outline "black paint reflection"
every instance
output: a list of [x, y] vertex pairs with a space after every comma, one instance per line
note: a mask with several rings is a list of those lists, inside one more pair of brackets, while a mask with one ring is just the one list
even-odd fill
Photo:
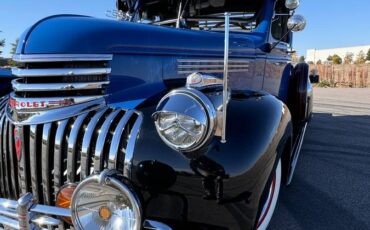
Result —
[[219, 164], [211, 159], [205, 156], [201, 156], [197, 158], [190, 161], [190, 166], [197, 175], [202, 177], [202, 185], [204, 189], [204, 199], [211, 200], [217, 200], [217, 202], [221, 202], [223, 198], [223, 180], [229, 177], [225, 172], [224, 167]]

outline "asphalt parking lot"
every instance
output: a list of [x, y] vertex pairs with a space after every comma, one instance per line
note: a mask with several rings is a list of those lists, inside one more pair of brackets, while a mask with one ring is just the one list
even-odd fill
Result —
[[291, 229], [370, 229], [370, 89], [320, 89], [315, 89], [314, 110], [314, 116], [308, 128], [293, 182], [289, 188], [283, 187], [280, 194], [279, 201], [269, 228], [270, 230]]

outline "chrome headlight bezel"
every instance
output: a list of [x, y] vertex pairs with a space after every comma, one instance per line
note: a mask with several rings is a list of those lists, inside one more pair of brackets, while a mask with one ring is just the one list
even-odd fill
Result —
[[[197, 150], [202, 147], [203, 147], [205, 143], [209, 141], [210, 137], [214, 134], [216, 123], [216, 118], [217, 114], [213, 104], [209, 98], [205, 94], [198, 90], [189, 88], [181, 88], [172, 91], [163, 97], [158, 104], [157, 110], [153, 115], [155, 126], [158, 134], [163, 141], [170, 147], [178, 151], [185, 152], [189, 152]], [[170, 141], [162, 134], [158, 123], [159, 117], [163, 113], [173, 113], [188, 117], [200, 123], [204, 128], [200, 137], [196, 139], [195, 143], [188, 147], [184, 147], [175, 144]], [[177, 101], [176, 106], [174, 102], [169, 103], [170, 100]], [[190, 104], [193, 106], [186, 106]], [[188, 108], [193, 107], [195, 108]]]
[[91, 185], [95, 185], [103, 187], [104, 186], [107, 188], [114, 189], [124, 196], [132, 207], [133, 212], [136, 218], [136, 221], [132, 230], [140, 230], [142, 222], [142, 211], [140, 203], [138, 198], [134, 192], [130, 188], [115, 177], [115, 171], [111, 170], [105, 170], [100, 174], [91, 176], [79, 183], [76, 189], [73, 194], [72, 198], [71, 207], [71, 214], [73, 225], [78, 229], [85, 229], [81, 225], [78, 213], [78, 202], [80, 197], [80, 193], [87, 187]]

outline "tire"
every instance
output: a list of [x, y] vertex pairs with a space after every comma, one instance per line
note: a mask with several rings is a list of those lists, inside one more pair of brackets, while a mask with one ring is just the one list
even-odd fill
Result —
[[268, 226], [273, 215], [277, 202], [279, 194], [281, 183], [282, 171], [281, 160], [279, 160], [279, 162], [276, 168], [274, 176], [270, 186], [270, 189], [269, 194], [263, 207], [257, 226], [257, 230], [265, 230]]

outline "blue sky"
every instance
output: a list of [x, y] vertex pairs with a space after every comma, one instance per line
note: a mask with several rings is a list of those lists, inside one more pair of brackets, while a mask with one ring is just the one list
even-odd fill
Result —
[[[370, 44], [370, 0], [359, 0], [347, 1], [341, 0], [337, 1], [333, 0], [301, 0], [301, 7], [296, 11], [305, 16], [308, 22], [306, 30], [296, 34], [294, 43], [295, 49], [303, 56], [308, 48], [330, 48]], [[5, 56], [9, 56], [10, 44], [28, 27], [40, 19], [49, 15], [67, 13], [87, 15], [106, 18], [105, 11], [115, 8], [115, 0], [1, 0], [0, 7], [0, 32], [0, 38], [6, 38], [6, 46], [3, 53]]]

